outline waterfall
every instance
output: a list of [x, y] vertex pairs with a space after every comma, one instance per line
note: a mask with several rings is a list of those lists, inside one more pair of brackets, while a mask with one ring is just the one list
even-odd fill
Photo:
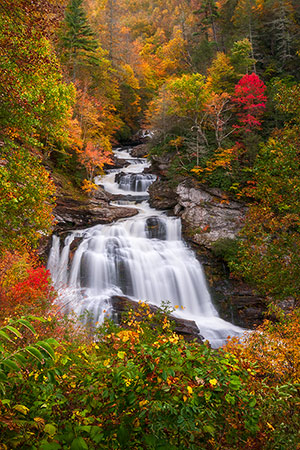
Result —
[[[180, 219], [168, 216], [151, 208], [146, 201], [138, 206], [139, 214], [133, 218], [121, 220], [109, 225], [98, 225], [84, 231], [71, 233], [61, 245], [57, 236], [53, 236], [53, 245], [49, 256], [48, 265], [55, 285], [59, 291], [60, 300], [67, 312], [72, 311], [81, 316], [86, 309], [92, 314], [95, 321], [101, 322], [110, 309], [110, 298], [114, 295], [124, 295], [136, 300], [147, 301], [158, 306], [164, 301], [176, 308], [176, 315], [196, 321], [202, 334], [216, 347], [222, 344], [228, 335], [239, 335], [244, 330], [220, 319], [210, 297], [202, 267], [192, 251], [182, 239]], [[70, 255], [70, 246], [75, 236], [81, 236], [82, 241], [71, 260]], [[112, 187], [111, 173], [100, 181], [104, 187]], [[140, 161], [134, 166], [144, 166]], [[140, 174], [141, 179], [146, 175]], [[151, 180], [146, 176], [144, 180]]]
[[127, 191], [131, 191], [135, 193], [138, 192], [143, 192], [143, 193], [147, 192], [149, 186], [156, 180], [156, 176], [151, 174], [137, 174], [131, 173], [129, 174], [125, 174], [118, 177], [118, 175], [115, 175], [115, 180], [118, 184], [120, 189]]

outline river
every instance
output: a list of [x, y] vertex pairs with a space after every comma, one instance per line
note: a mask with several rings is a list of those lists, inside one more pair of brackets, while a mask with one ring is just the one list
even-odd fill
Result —
[[[107, 315], [111, 315], [110, 298], [114, 295], [124, 295], [134, 300], [147, 301], [155, 305], [160, 305], [162, 301], [170, 303], [175, 309], [174, 315], [195, 321], [204, 337], [209, 340], [213, 347], [222, 346], [228, 336], [241, 335], [244, 330], [221, 319], [212, 301], [201, 265], [190, 248], [182, 238], [180, 219], [149, 207], [147, 188], [157, 177], [142, 171], [150, 166], [146, 158], [132, 158], [129, 152], [123, 149], [118, 149], [114, 151], [116, 158], [126, 160], [127, 166], [119, 170], [111, 170], [105, 176], [97, 178], [96, 182], [104, 187], [107, 192], [125, 196], [112, 204], [138, 208], [139, 214], [129, 219], [123, 219], [108, 225], [99, 225], [86, 229], [71, 232], [61, 244], [59, 236], [53, 236], [53, 242], [48, 261], [48, 267], [51, 273], [54, 285], [58, 292], [58, 300], [66, 313], [74, 312], [77, 316], [83, 315], [87, 310], [95, 322], [101, 323]], [[70, 256], [70, 246], [75, 238], [80, 238], [81, 242], [71, 260]]]

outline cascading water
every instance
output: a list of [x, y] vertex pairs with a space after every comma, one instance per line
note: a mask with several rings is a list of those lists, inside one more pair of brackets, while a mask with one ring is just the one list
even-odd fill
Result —
[[115, 180], [118, 184], [120, 189], [126, 191], [141, 192], [145, 193], [149, 187], [156, 179], [155, 175], [149, 174], [121, 174], [123, 173], [115, 175]]
[[[106, 314], [110, 314], [110, 298], [114, 295], [125, 295], [133, 299], [147, 301], [153, 304], [160, 305], [162, 301], [168, 301], [173, 307], [177, 306], [176, 315], [196, 321], [202, 334], [216, 347], [222, 344], [228, 335], [240, 335], [243, 330], [221, 319], [211, 301], [201, 266], [192, 252], [182, 240], [180, 219], [171, 217], [150, 208], [146, 201], [139, 205], [139, 214], [133, 218], [122, 220], [110, 225], [99, 225], [86, 230], [73, 232], [65, 240], [61, 251], [58, 236], [53, 236], [53, 244], [49, 257], [48, 265], [55, 285], [59, 292], [60, 300], [67, 312], [73, 311], [79, 316], [86, 310], [92, 314], [95, 321], [101, 322]], [[145, 167], [144, 161], [131, 159], [127, 153], [130, 164], [126, 171], [132, 174], [132, 169], [143, 178], [142, 174], [137, 171]], [[116, 188], [114, 179], [109, 174], [98, 181], [108, 190], [121, 190], [121, 184]], [[69, 254], [70, 244], [77, 237], [83, 239], [70, 262]], [[116, 151], [119, 157], [124, 157], [124, 151]], [[126, 193], [136, 193], [135, 189], [130, 190], [126, 189]], [[144, 195], [147, 187], [145, 183], [145, 190], [140, 192]]]

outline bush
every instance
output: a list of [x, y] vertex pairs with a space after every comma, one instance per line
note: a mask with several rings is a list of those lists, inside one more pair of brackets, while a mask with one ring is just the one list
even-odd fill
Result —
[[232, 262], [236, 259], [239, 246], [239, 242], [237, 239], [225, 238], [221, 238], [216, 241], [212, 246], [212, 250], [215, 256], [222, 259], [228, 263]]
[[[2, 443], [10, 448], [15, 441], [17, 448], [59, 449], [63, 448], [80, 449], [119, 449], [123, 448], [148, 449], [238, 449], [241, 441], [246, 443], [256, 432], [259, 415], [255, 398], [248, 388], [249, 378], [253, 375], [250, 366], [239, 367], [236, 357], [222, 350], [216, 351], [196, 342], [188, 343], [173, 332], [169, 320], [163, 311], [157, 315], [152, 315], [146, 304], [141, 304], [139, 312], [129, 312], [122, 329], [109, 321], [96, 331], [98, 337], [96, 342], [78, 339], [63, 343], [56, 351], [55, 363], [50, 373], [46, 367], [33, 368], [22, 378], [22, 384], [16, 379], [12, 380], [11, 389], [5, 394], [10, 403], [2, 402], [2, 417], [10, 417], [10, 426], [3, 420], [1, 427]], [[19, 403], [24, 410], [9, 416]]]

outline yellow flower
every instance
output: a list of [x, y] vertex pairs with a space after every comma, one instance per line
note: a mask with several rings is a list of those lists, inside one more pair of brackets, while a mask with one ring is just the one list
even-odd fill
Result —
[[218, 382], [215, 378], [210, 380], [209, 379], [209, 383], [213, 386], [217, 385], [218, 383]]
[[192, 396], [193, 390], [190, 386], [187, 386], [187, 390], [190, 396], [191, 394]]

